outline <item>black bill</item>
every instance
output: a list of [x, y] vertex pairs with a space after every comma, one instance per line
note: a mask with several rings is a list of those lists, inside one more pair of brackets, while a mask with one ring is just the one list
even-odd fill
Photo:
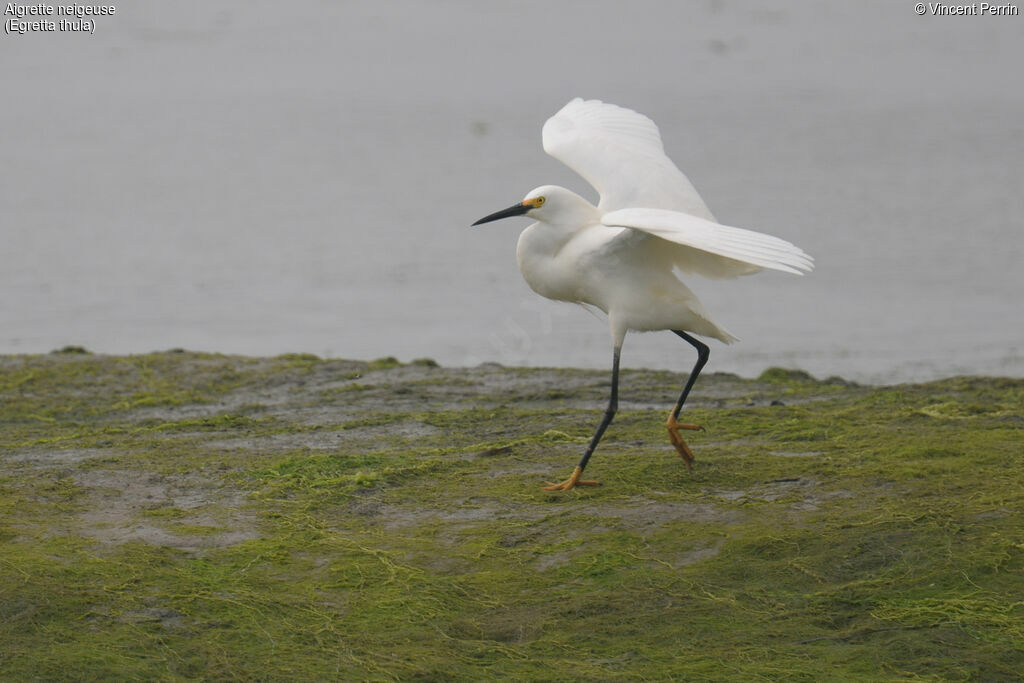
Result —
[[474, 222], [471, 226], [475, 226], [494, 221], [509, 217], [522, 215], [534, 207], [526, 204], [518, 203], [510, 207], [491, 214]]

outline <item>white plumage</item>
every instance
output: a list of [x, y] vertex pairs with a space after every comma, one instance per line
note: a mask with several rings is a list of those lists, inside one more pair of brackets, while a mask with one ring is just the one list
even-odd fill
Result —
[[543, 146], [546, 152], [578, 173], [599, 191], [601, 198], [598, 207], [606, 212], [629, 207], [657, 208], [679, 211], [714, 221], [713, 216], [689, 180], [665, 154], [658, 128], [651, 119], [634, 111], [596, 100], [575, 98], [545, 123], [542, 133]]
[[667, 158], [657, 126], [648, 117], [631, 110], [594, 100], [573, 99], [545, 123], [542, 136], [545, 151], [584, 177], [601, 195], [597, 207], [565, 188], [546, 184], [533, 190], [519, 203], [477, 221], [474, 225], [516, 215], [526, 215], [538, 221], [522, 231], [516, 250], [520, 270], [530, 287], [547, 298], [598, 307], [608, 315], [614, 350], [612, 396], [607, 412], [573, 477], [551, 489], [565, 490], [581, 483], [578, 478], [616, 409], [619, 354], [627, 330], [672, 330], [698, 349], [699, 359], [667, 424], [672, 441], [689, 466], [693, 456], [676, 431], [687, 426], [675, 421], [693, 383], [707, 359], [708, 347], [685, 332], [692, 332], [730, 343], [737, 339], [717, 323], [693, 293], [676, 275], [677, 271], [713, 278], [732, 278], [768, 268], [798, 275], [813, 269], [813, 259], [795, 245], [774, 236], [719, 224], [687, 177]]
[[[690, 181], [666, 155], [658, 128], [651, 119], [632, 110], [599, 101], [575, 98], [545, 123], [542, 136], [545, 151], [577, 172], [600, 193], [598, 209], [606, 213], [601, 220], [605, 225], [629, 227], [691, 249], [673, 251], [675, 265], [684, 271], [712, 278], [726, 278], [749, 274], [768, 268], [791, 272], [812, 270], [813, 260], [797, 247], [783, 240], [766, 235], [734, 228], [722, 229]], [[623, 209], [665, 209], [661, 214], [618, 213]], [[748, 240], [741, 251], [734, 240]], [[705, 224], [691, 218], [706, 219]]]
[[[610, 212], [601, 217], [603, 225], [626, 227], [641, 231], [670, 242], [706, 253], [719, 255], [740, 263], [736, 265], [736, 274], [747, 274], [763, 268], [774, 269], [799, 275], [813, 268], [813, 260], [796, 246], [784, 240], [765, 234], [749, 230], [721, 225], [716, 222], [681, 212], [654, 208], [629, 208]], [[688, 268], [695, 272], [714, 277], [718, 271], [708, 267], [708, 273], [702, 273], [700, 265]], [[686, 263], [686, 256], [680, 255], [680, 263]], [[700, 253], [689, 258], [699, 259]], [[741, 264], [758, 267], [749, 268]]]

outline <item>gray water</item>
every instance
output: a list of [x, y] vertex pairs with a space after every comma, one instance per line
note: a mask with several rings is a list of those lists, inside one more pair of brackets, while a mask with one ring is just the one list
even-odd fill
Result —
[[[116, 16], [97, 18], [95, 34], [45, 33], [0, 36], [0, 201], [0, 353], [36, 353], [74, 343], [107, 354], [179, 348], [258, 355], [300, 351], [346, 358], [431, 357], [446, 365], [505, 364], [605, 367], [611, 362], [606, 323], [582, 309], [540, 299], [520, 280], [513, 251], [525, 219], [469, 229], [472, 220], [516, 201], [537, 184], [561, 183], [593, 198], [592, 189], [540, 149], [540, 125], [574, 95], [602, 99], [643, 111], [659, 123], [669, 154], [694, 182], [720, 221], [788, 238], [816, 257], [817, 270], [802, 278], [769, 272], [733, 281], [688, 280], [718, 321], [742, 339], [738, 345], [713, 347], [710, 369], [753, 375], [774, 364], [872, 382], [923, 380], [961, 373], [1024, 376], [1022, 171], [1024, 167], [1024, 17], [917, 17], [910, 2], [883, 0], [855, 3], [755, 2], [420, 2], [133, 2], [116, 3]], [[693, 352], [667, 332], [629, 335], [622, 360], [626, 366], [687, 369]]]

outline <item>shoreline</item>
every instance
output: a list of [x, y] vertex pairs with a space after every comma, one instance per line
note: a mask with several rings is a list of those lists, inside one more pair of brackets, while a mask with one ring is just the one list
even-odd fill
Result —
[[[506, 364], [488, 359], [472, 365], [459, 365], [443, 364], [430, 357], [420, 357], [403, 360], [391, 355], [372, 359], [322, 355], [309, 352], [286, 352], [275, 354], [254, 354], [196, 350], [177, 347], [164, 350], [124, 353], [97, 352], [80, 345], [67, 345], [49, 351], [0, 353], [0, 359], [27, 358], [68, 355], [81, 355], [102, 358], [131, 358], [170, 354], [180, 354], [211, 357], [246, 359], [250, 360], [303, 359], [321, 362], [339, 362], [362, 363], [370, 366], [384, 364], [397, 366], [410, 365], [423, 365], [456, 371], [492, 368], [546, 371], [572, 370], [583, 372], [611, 372], [603, 366], [539, 365]], [[762, 371], [748, 374], [714, 369], [711, 365], [702, 372], [700, 378], [712, 375], [722, 375], [746, 381], [759, 381], [768, 373], [792, 373], [809, 381], [878, 388], [905, 385], [922, 385], [964, 377], [1016, 380], [1024, 378], [1009, 374], [974, 372], [953, 372], [941, 376], [880, 382], [844, 377], [841, 373], [826, 372], [815, 374], [795, 364], [786, 366], [767, 364]], [[684, 361], [679, 369], [668, 369], [622, 364], [622, 370], [636, 372], [664, 372], [685, 375], [686, 364]]]

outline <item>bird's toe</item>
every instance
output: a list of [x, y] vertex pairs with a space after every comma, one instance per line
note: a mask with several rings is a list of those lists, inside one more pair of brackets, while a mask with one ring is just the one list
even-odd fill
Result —
[[545, 491], [564, 491], [569, 490], [577, 486], [599, 486], [600, 482], [592, 480], [581, 480], [580, 478], [582, 471], [582, 467], [577, 467], [569, 478], [562, 482], [557, 484], [550, 482], [545, 482], [549, 484], [541, 489]]
[[678, 432], [679, 428], [690, 429], [703, 429], [695, 425], [686, 425], [676, 422], [675, 419], [670, 417], [666, 426], [669, 434], [670, 441], [684, 462], [688, 470], [692, 470], [692, 464], [695, 459], [694, 454]]

